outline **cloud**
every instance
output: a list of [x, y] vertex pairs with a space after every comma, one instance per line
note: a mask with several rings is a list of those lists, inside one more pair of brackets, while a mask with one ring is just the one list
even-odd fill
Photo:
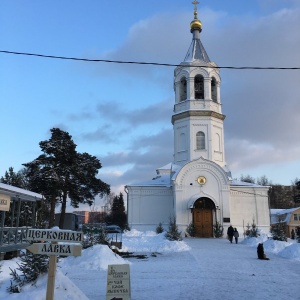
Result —
[[161, 102], [151, 104], [151, 105], [140, 108], [130, 110], [126, 109], [125, 105], [120, 103], [114, 102], [99, 103], [97, 106], [97, 111], [101, 117], [107, 120], [115, 121], [118, 120], [118, 122], [122, 121], [132, 126], [137, 126], [144, 125], [148, 123], [166, 122], [166, 117], [170, 114], [172, 106], [169, 101], [159, 101]]
[[[155, 170], [160, 167], [172, 161], [173, 159], [173, 134], [171, 129], [166, 129], [154, 135], [146, 136], [142, 136], [133, 140], [129, 151], [117, 152], [113, 152], [101, 157], [101, 162], [104, 167], [101, 170], [101, 179], [114, 186], [125, 185], [140, 180], [150, 180], [156, 175]], [[114, 176], [113, 170], [117, 170], [117, 176]], [[124, 167], [124, 172], [119, 170]]]
[[[227, 116], [224, 123], [226, 156], [230, 167], [235, 171], [256, 166], [277, 164], [287, 160], [298, 162], [299, 156], [300, 100], [300, 75], [299, 70], [263, 70], [231, 70], [221, 69], [222, 82], [221, 93], [223, 112]], [[136, 91], [135, 100], [143, 101], [148, 93], [142, 93], [138, 85], [149, 82], [148, 90], [152, 92], [152, 88], [163, 91], [168, 95], [167, 100], [155, 99], [153, 104], [142, 106], [139, 101], [136, 109], [129, 108], [125, 102], [121, 105], [115, 102], [98, 104], [97, 111], [103, 119], [118, 120], [129, 133], [144, 126], [148, 129], [142, 133], [125, 136], [129, 139], [126, 149], [122, 151], [111, 152], [101, 158], [104, 168], [115, 168], [127, 166], [120, 175], [107, 177], [115, 186], [131, 183], [137, 179], [146, 180], [155, 175], [155, 169], [173, 160], [173, 133], [170, 128], [171, 107], [174, 103], [172, 84], [174, 68], [127, 65], [107, 65], [97, 75], [117, 74], [120, 78], [120, 91], [123, 85]], [[201, 13], [200, 18], [203, 24], [201, 39], [210, 58], [220, 66], [287, 67], [300, 67], [300, 36], [296, 28], [300, 28], [300, 9], [283, 9], [260, 16], [261, 17], [243, 14], [233, 16], [223, 11], [216, 11], [206, 8]], [[192, 37], [187, 27], [191, 19], [190, 14], [181, 13], [175, 16], [170, 14], [160, 14], [136, 24], [131, 28], [127, 39], [121, 47], [106, 54], [111, 59], [154, 62], [179, 63], [183, 60], [190, 44]], [[161, 123], [164, 130], [150, 136], [151, 126], [155, 122]], [[130, 95], [121, 96], [130, 102]]]

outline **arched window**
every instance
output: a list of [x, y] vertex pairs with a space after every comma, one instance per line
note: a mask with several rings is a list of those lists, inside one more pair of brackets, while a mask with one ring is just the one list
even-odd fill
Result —
[[213, 77], [211, 81], [211, 96], [213, 101], [216, 102], [217, 102], [217, 83], [215, 78]]
[[180, 101], [183, 101], [187, 99], [187, 83], [186, 78], [182, 77], [184, 78], [181, 78], [180, 85]]
[[204, 99], [204, 81], [203, 76], [199, 75], [198, 74], [195, 78], [194, 83], [195, 95], [195, 99]]
[[199, 150], [204, 150], [205, 148], [205, 135], [202, 131], [198, 131], [200, 132], [197, 132], [196, 137], [196, 149]]

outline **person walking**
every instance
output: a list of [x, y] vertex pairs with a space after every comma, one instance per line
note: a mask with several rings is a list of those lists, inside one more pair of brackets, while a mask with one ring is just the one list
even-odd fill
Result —
[[238, 243], [239, 231], [238, 233], [237, 228], [234, 228], [233, 236], [234, 236], [236, 244]]
[[230, 242], [231, 243], [232, 243], [234, 232], [234, 230], [232, 226], [230, 225], [228, 228], [227, 232], [228, 238]]

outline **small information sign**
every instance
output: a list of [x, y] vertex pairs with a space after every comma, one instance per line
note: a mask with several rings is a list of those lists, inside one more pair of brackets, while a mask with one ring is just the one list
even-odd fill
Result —
[[10, 207], [10, 196], [2, 194], [0, 194], [0, 211], [9, 211]]
[[107, 287], [106, 300], [116, 300], [114, 299], [123, 300], [130, 300], [131, 298], [130, 279], [130, 273], [129, 264], [124, 264], [120, 265], [108, 265]]

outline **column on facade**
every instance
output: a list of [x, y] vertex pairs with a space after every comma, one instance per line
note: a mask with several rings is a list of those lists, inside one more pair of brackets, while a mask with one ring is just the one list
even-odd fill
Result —
[[217, 102], [220, 104], [221, 103], [220, 98], [220, 82], [216, 82], [217, 88]]
[[188, 77], [187, 80], [187, 100], [193, 100], [195, 99], [194, 86], [194, 78], [192, 77]]
[[204, 80], [204, 99], [207, 100], [212, 100], [211, 95], [211, 78], [209, 77], [205, 77]]
[[174, 83], [175, 91], [175, 102], [176, 104], [180, 102], [180, 81], [178, 81]]

